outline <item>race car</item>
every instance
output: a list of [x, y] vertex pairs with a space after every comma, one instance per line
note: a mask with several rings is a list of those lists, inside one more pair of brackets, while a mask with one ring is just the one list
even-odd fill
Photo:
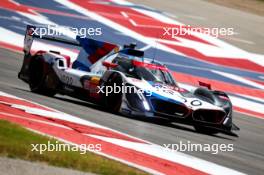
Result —
[[[232, 104], [227, 94], [220, 91], [211, 90], [210, 85], [200, 82], [201, 87], [189, 91], [179, 86], [167, 67], [158, 61], [144, 57], [144, 52], [136, 49], [136, 44], [132, 44], [121, 46], [88, 38], [83, 38], [77, 35], [75, 39], [70, 38], [46, 35], [40, 37], [35, 31], [37, 27], [28, 25], [26, 31], [24, 42], [24, 59], [22, 67], [18, 75], [19, 78], [29, 84], [30, 90], [36, 93], [51, 96], [58, 94], [66, 95], [83, 100], [93, 102], [104, 106], [108, 109], [113, 112], [131, 116], [141, 116], [155, 118], [164, 118], [170, 122], [178, 122], [191, 125], [199, 132], [209, 134], [215, 134], [219, 132], [237, 136], [232, 130], [240, 130], [232, 121]], [[35, 38], [45, 40], [72, 45], [80, 48], [77, 58], [73, 62], [71, 57], [55, 50], [39, 50], [33, 53], [30, 49]]]

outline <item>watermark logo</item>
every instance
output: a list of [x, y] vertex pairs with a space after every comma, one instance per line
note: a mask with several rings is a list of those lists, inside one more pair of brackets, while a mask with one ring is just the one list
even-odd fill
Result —
[[235, 34], [234, 29], [235, 28], [216, 28], [218, 27], [211, 28], [203, 27], [205, 28], [199, 27], [192, 27], [189, 25], [185, 26], [173, 27], [163, 27], [164, 32], [163, 35], [164, 36], [169, 36], [172, 38], [176, 39], [176, 37], [181, 36], [191, 35], [194, 33], [200, 33], [212, 36], [216, 38], [217, 38], [221, 36], [230, 36]]
[[150, 90], [145, 90], [138, 88], [137, 88], [134, 86], [127, 86], [123, 83], [122, 82], [121, 86], [116, 84], [115, 82], [112, 86], [97, 86], [97, 93], [107, 94], [105, 95], [108, 96], [110, 95], [108, 94], [116, 93], [114, 94], [119, 93], [125, 93], [125, 94], [129, 93], [142, 94], [146, 94], [146, 96], [150, 96], [152, 95], [152, 91]]
[[101, 145], [102, 144], [83, 144], [77, 145], [73, 144], [61, 143], [57, 141], [55, 143], [53, 142], [48, 141], [47, 144], [31, 144], [31, 151], [34, 151], [40, 153], [38, 154], [42, 154], [46, 152], [50, 152], [54, 151], [58, 152], [63, 151], [73, 151], [80, 152], [80, 154], [85, 154], [88, 152], [99, 152], [102, 150]]
[[72, 27], [64, 26], [50, 25], [46, 25], [48, 26], [38, 27], [35, 29], [33, 29], [33, 34], [40, 36], [41, 39], [44, 36], [55, 36], [70, 35], [74, 34], [80, 36], [81, 38], [85, 38], [91, 36], [98, 36], [102, 35], [102, 29], [99, 27], [95, 28], [91, 27], [87, 28], [81, 27], [83, 28]]
[[180, 141], [179, 143], [167, 144], [163, 144], [164, 149], [171, 152], [209, 152], [212, 154], [217, 154], [220, 152], [230, 152], [234, 151], [234, 144], [216, 144], [218, 143], [212, 144], [207, 144], [195, 143], [191, 143], [191, 141], [187, 141], [187, 142]]

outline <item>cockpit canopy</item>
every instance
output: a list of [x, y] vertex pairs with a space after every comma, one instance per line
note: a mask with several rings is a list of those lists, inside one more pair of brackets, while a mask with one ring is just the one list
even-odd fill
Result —
[[159, 62], [144, 58], [136, 57], [131, 57], [127, 56], [120, 54], [122, 55], [118, 55], [113, 59], [112, 63], [116, 64], [117, 66], [113, 69], [119, 71], [125, 74], [126, 76], [135, 78], [140, 79], [142, 79], [156, 83], [160, 83], [169, 85], [174, 86], [176, 85], [175, 81], [169, 72], [168, 68], [163, 65]]

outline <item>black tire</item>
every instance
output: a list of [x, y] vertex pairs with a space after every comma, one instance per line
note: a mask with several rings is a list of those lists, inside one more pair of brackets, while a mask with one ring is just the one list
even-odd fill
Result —
[[29, 69], [29, 85], [30, 89], [32, 92], [48, 96], [54, 96], [56, 93], [56, 91], [52, 89], [47, 88], [45, 84], [45, 80], [47, 77], [46, 73], [45, 73], [43, 60], [42, 56], [37, 56], [33, 58], [32, 59]]
[[[207, 89], [203, 88], [197, 88], [194, 93], [194, 95], [195, 95], [199, 98], [212, 104], [217, 105], [219, 104], [219, 101], [212, 92]], [[210, 128], [203, 126], [196, 126], [198, 125], [194, 126], [195, 130], [200, 133], [211, 135], [219, 133], [220, 132], [212, 128]]]
[[[114, 113], [119, 113], [121, 107], [123, 94], [121, 93], [112, 93], [107, 95], [109, 96], [106, 96], [106, 92], [104, 95], [105, 105], [108, 110]], [[113, 73], [109, 78], [105, 84], [104, 85], [105, 87], [109, 86], [113, 87], [114, 85], [122, 87], [122, 80], [121, 76], [116, 73]]]

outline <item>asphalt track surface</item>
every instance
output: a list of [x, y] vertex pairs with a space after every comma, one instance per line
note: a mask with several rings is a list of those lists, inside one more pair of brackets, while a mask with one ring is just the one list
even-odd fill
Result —
[[159, 0], [131, 0], [129, 1], [138, 4], [145, 5], [152, 8], [169, 13], [171, 17], [184, 24], [199, 27], [211, 27], [209, 28], [218, 27], [234, 27], [234, 32], [238, 33], [236, 35], [222, 38], [226, 42], [248, 51], [258, 53], [264, 55], [264, 49], [263, 47], [264, 43], [264, 16], [261, 16], [222, 6], [202, 0], [162, 0], [162, 2]]
[[234, 113], [234, 122], [240, 127], [241, 131], [238, 132], [240, 138], [236, 138], [219, 134], [215, 136], [210, 136], [196, 133], [192, 127], [176, 124], [169, 125], [162, 121], [144, 120], [136, 118], [129, 118], [122, 116], [112, 114], [99, 107], [92, 104], [74, 99], [64, 96], [57, 95], [53, 98], [31, 93], [28, 86], [17, 78], [17, 73], [19, 70], [22, 63], [23, 54], [21, 54], [12, 52], [4, 49], [0, 49], [0, 90], [25, 99], [33, 101], [82, 118], [120, 131], [146, 140], [160, 145], [191, 141], [191, 143], [210, 144], [221, 143], [228, 144], [234, 144], [234, 152], [220, 152], [216, 155], [206, 152], [184, 152], [187, 154], [191, 155], [243, 172], [249, 174], [263, 174], [264, 170], [263, 163], [264, 165], [264, 138], [263, 134], [264, 128], [264, 120], [255, 118], [238, 113]]

